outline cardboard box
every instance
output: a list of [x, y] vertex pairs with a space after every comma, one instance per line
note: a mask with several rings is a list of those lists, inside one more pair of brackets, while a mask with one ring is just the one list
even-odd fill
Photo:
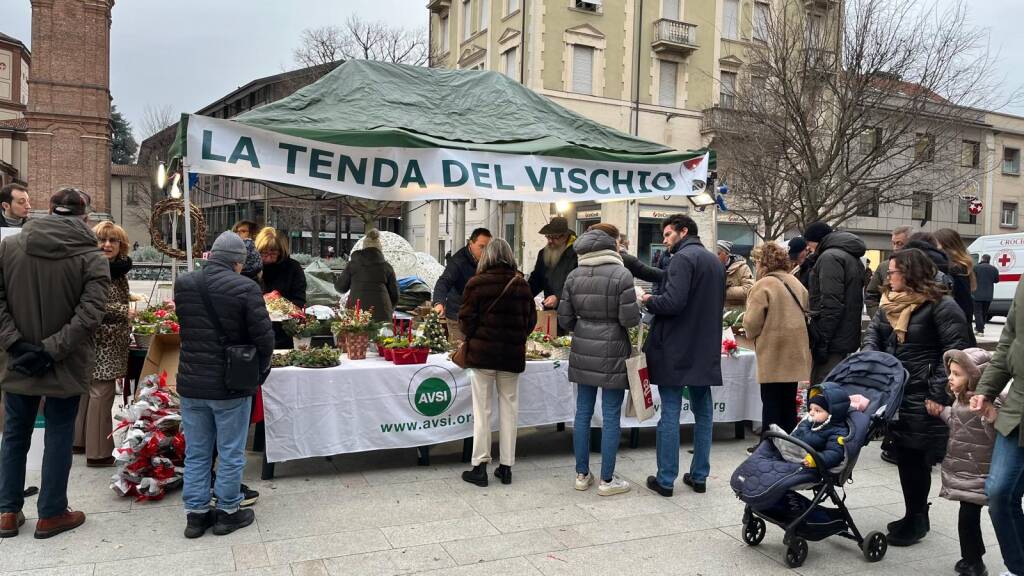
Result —
[[537, 313], [537, 324], [533, 330], [547, 334], [550, 338], [557, 338], [558, 322], [557, 311], [553, 310], [539, 310]]
[[172, 390], [176, 388], [176, 377], [178, 369], [180, 350], [180, 336], [176, 334], [162, 334], [153, 336], [140, 376], [140, 381], [151, 375], [157, 376], [166, 371], [167, 375], [167, 384]]

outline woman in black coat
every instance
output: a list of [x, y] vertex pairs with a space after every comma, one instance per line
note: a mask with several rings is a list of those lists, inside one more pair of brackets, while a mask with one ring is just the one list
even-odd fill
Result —
[[[255, 242], [263, 263], [262, 280], [263, 294], [275, 291], [290, 302], [301, 309], [305, 309], [307, 283], [302, 266], [291, 257], [287, 239], [271, 227], [265, 227], [259, 233]], [[274, 323], [275, 341], [275, 349], [292, 349], [293, 341], [282, 329], [279, 323]]]
[[338, 288], [343, 292], [350, 292], [345, 307], [353, 310], [358, 302], [362, 310], [373, 309], [373, 320], [380, 322], [391, 322], [395, 305], [399, 299], [399, 290], [394, 269], [386, 260], [380, 248], [380, 232], [376, 229], [370, 229], [363, 240], [363, 248], [351, 254], [349, 263], [339, 279]]
[[970, 329], [962, 312], [955, 302], [936, 281], [937, 271], [931, 259], [919, 249], [911, 248], [893, 253], [888, 263], [888, 279], [884, 287], [879, 310], [868, 329], [863, 349], [886, 352], [898, 358], [909, 374], [897, 420], [888, 427], [887, 438], [898, 457], [898, 468], [906, 509], [904, 518], [889, 524], [888, 542], [896, 546], [908, 546], [922, 539], [929, 531], [928, 502], [931, 468], [944, 458], [949, 430], [939, 417], [943, 407], [950, 404], [943, 355], [946, 351], [967, 348]]

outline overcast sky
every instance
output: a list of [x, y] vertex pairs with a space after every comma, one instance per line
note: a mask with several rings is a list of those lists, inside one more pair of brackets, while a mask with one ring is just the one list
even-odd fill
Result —
[[[426, 0], [299, 0], [277, 1], [230, 0], [181, 0], [158, 2], [151, 0], [119, 0], [114, 8], [111, 36], [111, 92], [116, 105], [136, 127], [136, 136], [147, 105], [170, 105], [177, 111], [192, 112], [251, 80], [293, 68], [292, 51], [303, 28], [342, 23], [353, 12], [368, 20], [383, 20], [402, 27], [425, 27], [427, 21]], [[1005, 86], [1024, 87], [1024, 68], [1018, 61], [1024, 53], [1024, 36], [1018, 28], [1024, 18], [1024, 0], [978, 0], [970, 3], [970, 16], [975, 24], [991, 30], [992, 52], [999, 55], [998, 69], [1005, 75]], [[30, 0], [0, 0], [0, 31], [30, 44]], [[1006, 111], [1024, 115], [1024, 101]]]

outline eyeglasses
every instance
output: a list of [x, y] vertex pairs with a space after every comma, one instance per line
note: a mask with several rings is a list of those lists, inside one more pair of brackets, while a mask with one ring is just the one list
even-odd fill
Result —
[[895, 274], [901, 274], [903, 273], [899, 270], [887, 270], [886, 272], [886, 276], [889, 277]]

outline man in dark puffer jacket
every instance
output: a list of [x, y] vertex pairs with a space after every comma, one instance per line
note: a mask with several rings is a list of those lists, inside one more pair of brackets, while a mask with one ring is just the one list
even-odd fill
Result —
[[[240, 274], [246, 258], [246, 246], [234, 232], [224, 232], [215, 241], [208, 262], [203, 269], [180, 276], [175, 284], [176, 307], [181, 327], [181, 351], [176, 389], [182, 398], [182, 423], [187, 442], [183, 498], [187, 515], [186, 538], [201, 537], [211, 525], [216, 535], [227, 534], [252, 523], [255, 519], [252, 510], [239, 508], [242, 499], [241, 481], [245, 463], [245, 447], [253, 392], [237, 392], [228, 389], [225, 382], [225, 342], [236, 344], [252, 343], [256, 346], [260, 358], [261, 374], [268, 375], [274, 346], [274, 336], [260, 288], [254, 281]], [[211, 303], [225, 332], [222, 339], [204, 304], [200, 283], [206, 283]], [[215, 447], [219, 456], [214, 491], [217, 498], [217, 511], [210, 509], [211, 468]]]
[[805, 239], [814, 252], [814, 266], [810, 274], [810, 320], [809, 332], [813, 363], [811, 384], [819, 384], [837, 364], [860, 347], [863, 303], [864, 267], [860, 259], [865, 254], [866, 246], [862, 240], [849, 232], [833, 232], [830, 226], [823, 222], [816, 222], [809, 225], [803, 234]]

